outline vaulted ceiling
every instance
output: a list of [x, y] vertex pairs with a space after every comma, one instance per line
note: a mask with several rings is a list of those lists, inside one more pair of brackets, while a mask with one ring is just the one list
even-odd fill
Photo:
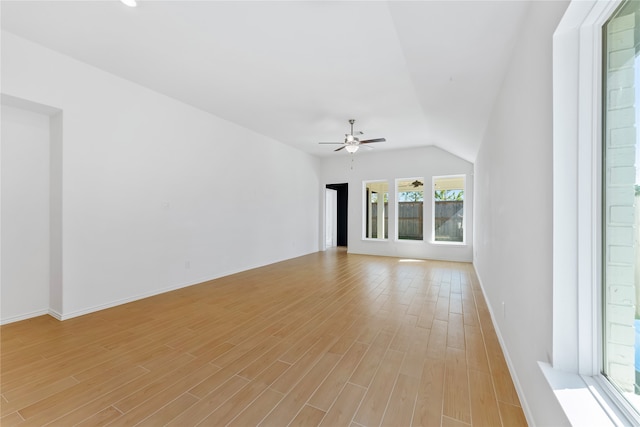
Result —
[[385, 137], [388, 141], [375, 145], [375, 151], [435, 145], [473, 163], [529, 1], [161, 1], [139, 0], [137, 8], [128, 8], [118, 1], [1, 1], [1, 28], [50, 48], [317, 156], [347, 155], [344, 151], [333, 153], [334, 146], [317, 144], [321, 141], [342, 141], [349, 128], [348, 119], [356, 119], [355, 129], [365, 132], [362, 139]]

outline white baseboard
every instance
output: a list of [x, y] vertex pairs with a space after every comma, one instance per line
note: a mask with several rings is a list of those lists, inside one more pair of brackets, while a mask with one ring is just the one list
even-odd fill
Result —
[[[0, 325], [2, 325], [24, 320], [43, 315], [50, 315], [60, 321], [68, 320], [77, 317], [92, 313], [117, 306], [157, 295], [187, 287], [230, 275], [238, 273], [246, 270], [241, 270], [225, 273], [223, 275], [210, 278], [205, 278], [180, 284], [173, 286], [156, 290], [141, 294], [89, 307], [71, 312], [66, 312], [60, 313], [50, 308], [15, 316], [0, 320]], [[247, 269], [257, 268], [251, 267]]]
[[20, 321], [44, 315], [49, 314], [48, 308], [43, 310], [38, 310], [33, 312], [25, 313], [20, 315], [12, 316], [5, 318], [0, 319], [0, 325], [3, 325]]
[[58, 312], [50, 308], [48, 311], [48, 314], [56, 319], [61, 321], [63, 316]]
[[214, 279], [210, 278], [206, 278], [197, 281], [184, 283], [165, 288], [160, 289], [113, 301], [103, 304], [93, 306], [71, 312], [67, 312], [53, 316], [62, 321], [85, 315], [114, 307], [165, 293], [202, 283]]
[[526, 419], [529, 426], [535, 426], [534, 419], [525, 397], [524, 390], [519, 381], [517, 374], [515, 370], [501, 334], [500, 330], [496, 321], [496, 317], [486, 293], [481, 277], [477, 271], [475, 263], [473, 263], [473, 267], [479, 282], [482, 293], [487, 305], [496, 334], [503, 353], [511, 376], [523, 410]]
[[155, 290], [145, 293], [105, 303], [70, 312], [57, 313], [51, 309], [47, 312], [57, 319], [62, 321], [88, 314], [117, 306], [157, 295], [206, 282], [268, 265], [307, 255], [317, 251], [313, 251], [294, 256], [293, 258], [285, 258], [276, 260], [269, 262], [226, 271], [213, 277], [205, 277], [195, 280], [178, 284], [168, 287]]
[[0, 325], [2, 325], [24, 320], [39, 316], [48, 314], [58, 320], [62, 321], [88, 314], [131, 302], [180, 289], [246, 271], [295, 258], [317, 252], [318, 251], [311, 251], [296, 255], [291, 258], [284, 258], [241, 268], [226, 271], [213, 277], [204, 277], [196, 280], [178, 284], [168, 287], [155, 290], [145, 293], [93, 306], [70, 312], [58, 312], [50, 308], [0, 319]]

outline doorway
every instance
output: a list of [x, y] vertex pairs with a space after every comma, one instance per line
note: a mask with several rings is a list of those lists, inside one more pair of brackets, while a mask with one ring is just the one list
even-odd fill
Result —
[[[331, 197], [333, 201], [334, 196], [330, 196], [327, 194], [335, 194], [335, 206], [331, 208], [333, 212], [326, 211], [325, 218], [326, 230], [331, 226], [332, 240], [337, 246], [348, 246], [348, 230], [347, 226], [348, 222], [348, 183], [340, 183], [338, 184], [326, 184], [326, 190], [335, 190], [335, 193], [327, 192], [326, 197]], [[333, 240], [333, 235], [335, 235], [335, 240]], [[324, 238], [329, 241], [328, 237]], [[326, 247], [329, 247], [328, 243]]]
[[5, 324], [45, 314], [60, 318], [62, 310], [62, 112], [58, 109], [2, 94], [0, 98], [0, 114], [2, 118], [1, 141], [1, 207], [0, 212], [2, 232], [0, 243], [3, 249], [0, 258], [1, 269], [0, 274], [0, 324]]

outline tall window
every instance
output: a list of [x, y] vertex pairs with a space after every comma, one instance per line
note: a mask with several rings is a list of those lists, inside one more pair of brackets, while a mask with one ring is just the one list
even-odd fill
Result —
[[604, 126], [602, 174], [603, 207], [602, 216], [602, 267], [604, 312], [603, 321], [603, 373], [636, 410], [640, 413], [640, 285], [640, 264], [638, 246], [640, 235], [640, 150], [638, 126], [640, 122], [640, 64], [639, 55], [640, 33], [640, 3], [636, 1], [626, 1], [616, 11], [604, 26], [604, 49], [603, 92]]
[[365, 207], [364, 211], [365, 217], [364, 226], [365, 224], [364, 237], [370, 239], [388, 239], [388, 181], [369, 181], [364, 183]]
[[424, 177], [408, 178], [396, 180], [397, 220], [397, 237], [401, 240], [423, 240], [424, 196]]
[[433, 178], [433, 236], [435, 242], [464, 242], [464, 200], [465, 178], [464, 174], [454, 176], [442, 176]]

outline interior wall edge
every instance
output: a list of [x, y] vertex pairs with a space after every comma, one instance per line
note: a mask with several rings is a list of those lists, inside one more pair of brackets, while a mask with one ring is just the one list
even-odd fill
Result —
[[47, 314], [55, 318], [55, 319], [60, 321], [64, 319], [62, 319], [62, 314], [55, 310], [50, 308]]

